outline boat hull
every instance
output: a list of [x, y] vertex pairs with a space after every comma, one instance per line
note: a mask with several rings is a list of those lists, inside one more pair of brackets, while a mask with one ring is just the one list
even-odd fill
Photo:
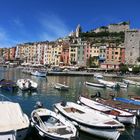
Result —
[[118, 139], [120, 135], [120, 131], [124, 131], [124, 128], [119, 128], [113, 127], [115, 128], [107, 127], [108, 128], [103, 127], [99, 127], [89, 126], [85, 124], [81, 123], [78, 122], [74, 120], [68, 116], [67, 116], [61, 112], [56, 108], [58, 107], [54, 106], [55, 113], [56, 112], [60, 114], [72, 122], [77, 128], [78, 129], [85, 132], [90, 134], [93, 135], [97, 136], [98, 137], [107, 139], [116, 140]]

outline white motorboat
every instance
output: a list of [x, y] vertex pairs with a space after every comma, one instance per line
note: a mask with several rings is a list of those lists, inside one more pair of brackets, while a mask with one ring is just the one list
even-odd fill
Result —
[[85, 84], [89, 86], [98, 87], [103, 88], [107, 87], [103, 84], [98, 83], [88, 82], [86, 80]]
[[120, 85], [115, 82], [110, 81], [106, 81], [102, 79], [98, 79], [99, 83], [106, 85], [106, 87], [113, 88], [118, 88], [119, 86]]
[[81, 130], [94, 135], [100, 137], [104, 138], [109, 139], [117, 140], [120, 135], [120, 131], [123, 130], [124, 130], [124, 125], [116, 120], [98, 111], [94, 110], [91, 109], [85, 106], [82, 106], [72, 102], [66, 102], [68, 103], [61, 102], [63, 103], [58, 103], [54, 105], [54, 108], [57, 113], [59, 113], [68, 119], [76, 126]]
[[123, 79], [123, 82], [127, 84], [132, 85], [140, 86], [140, 82], [135, 81], [126, 79]]
[[136, 123], [136, 116], [133, 114], [129, 112], [119, 109], [118, 109], [114, 107], [108, 106], [98, 102], [92, 100], [81, 96], [80, 95], [79, 100], [80, 104], [85, 105], [93, 109], [101, 112], [106, 114], [115, 119], [116, 119], [122, 123], [126, 124], [130, 124], [135, 125]]
[[38, 85], [37, 83], [30, 79], [21, 79], [17, 80], [17, 83], [16, 83], [18, 87], [22, 90], [33, 90], [37, 89]]
[[121, 88], [127, 88], [128, 86], [128, 84], [121, 82], [116, 82], [120, 87]]
[[77, 130], [75, 126], [69, 121], [67, 120], [62, 116], [52, 111], [45, 108], [39, 108], [34, 110], [33, 110], [31, 114], [31, 124], [37, 131], [39, 135], [43, 138], [49, 138], [57, 140], [69, 140], [73, 138], [77, 138]]
[[[27, 115], [24, 113], [23, 113], [21, 108], [19, 104], [20, 103], [15, 103], [9, 100], [8, 101], [5, 97], [4, 96], [1, 95], [2, 96], [2, 100], [0, 102], [0, 127], [1, 125], [0, 130], [0, 140], [22, 140], [26, 137], [28, 130], [30, 122]], [[4, 100], [3, 101], [3, 96], [4, 97], [6, 100]]]
[[35, 76], [42, 77], [46, 77], [47, 73], [43, 71], [41, 71], [35, 70], [37, 71], [32, 71], [31, 74]]
[[69, 88], [70, 87], [64, 84], [58, 83], [57, 82], [54, 86], [54, 88], [58, 89], [59, 90], [68, 90]]
[[94, 77], [98, 79], [103, 79], [104, 78], [103, 75], [99, 74], [100, 73], [96, 73], [95, 72]]

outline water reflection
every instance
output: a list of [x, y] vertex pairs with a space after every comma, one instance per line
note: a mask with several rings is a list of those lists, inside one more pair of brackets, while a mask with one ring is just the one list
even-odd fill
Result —
[[[28, 91], [24, 92], [20, 90], [19, 90], [12, 92], [0, 90], [0, 94], [1, 93], [7, 96], [12, 100], [16, 102], [19, 102], [24, 112], [26, 112], [29, 117], [31, 112], [34, 108], [34, 106], [37, 101], [41, 101], [46, 108], [53, 110], [53, 104], [64, 100], [65, 101], [71, 101], [76, 102], [77, 98], [82, 94], [86, 94], [90, 96], [96, 94], [99, 90], [103, 98], [110, 98], [110, 94], [114, 93], [116, 97], [128, 97], [131, 95], [139, 95], [140, 87], [133, 86], [129, 86], [128, 89], [122, 89], [116, 90], [109, 88], [104, 89], [91, 87], [92, 86], [87, 86], [83, 83], [86, 81], [93, 82], [97, 80], [90, 76], [90, 77], [84, 77], [77, 76], [79, 77], [73, 76], [75, 77], [63, 76], [47, 76], [47, 78], [33, 76], [25, 74], [21, 72], [20, 73], [20, 69], [0, 69], [0, 74], [1, 78], [3, 78], [16, 81], [21, 78], [29, 78], [33, 80], [38, 83], [38, 90], [36, 91]], [[118, 140], [140, 140], [140, 123], [138, 120], [138, 123], [136, 127], [127, 127], [127, 130], [120, 136]], [[60, 91], [53, 88], [54, 84], [58, 82], [67, 85], [71, 88], [67, 91]], [[91, 135], [82, 132], [81, 131], [79, 140], [102, 140], [99, 138], [97, 138]], [[28, 137], [26, 140], [33, 140], [38, 139], [35, 135], [35, 138], [33, 135]], [[121, 81], [121, 79], [112, 79], [115, 80]], [[111, 77], [110, 80], [112, 80]]]

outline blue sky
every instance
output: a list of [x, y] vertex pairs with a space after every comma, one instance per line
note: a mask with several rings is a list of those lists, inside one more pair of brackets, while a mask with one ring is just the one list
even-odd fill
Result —
[[50, 40], [49, 41], [68, 35], [73, 29], [74, 31], [76, 27], [79, 23], [82, 27], [83, 31], [90, 30], [101, 26], [105, 26], [111, 23], [115, 23], [123, 21], [127, 21], [130, 20], [131, 24], [131, 28], [140, 28], [140, 0], [0, 0], [0, 47], [10, 47], [14, 46], [19, 43]]

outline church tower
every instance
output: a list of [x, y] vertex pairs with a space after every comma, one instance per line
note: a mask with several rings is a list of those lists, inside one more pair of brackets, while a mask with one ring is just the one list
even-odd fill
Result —
[[79, 36], [82, 31], [82, 29], [79, 23], [76, 29], [76, 37], [80, 37]]

